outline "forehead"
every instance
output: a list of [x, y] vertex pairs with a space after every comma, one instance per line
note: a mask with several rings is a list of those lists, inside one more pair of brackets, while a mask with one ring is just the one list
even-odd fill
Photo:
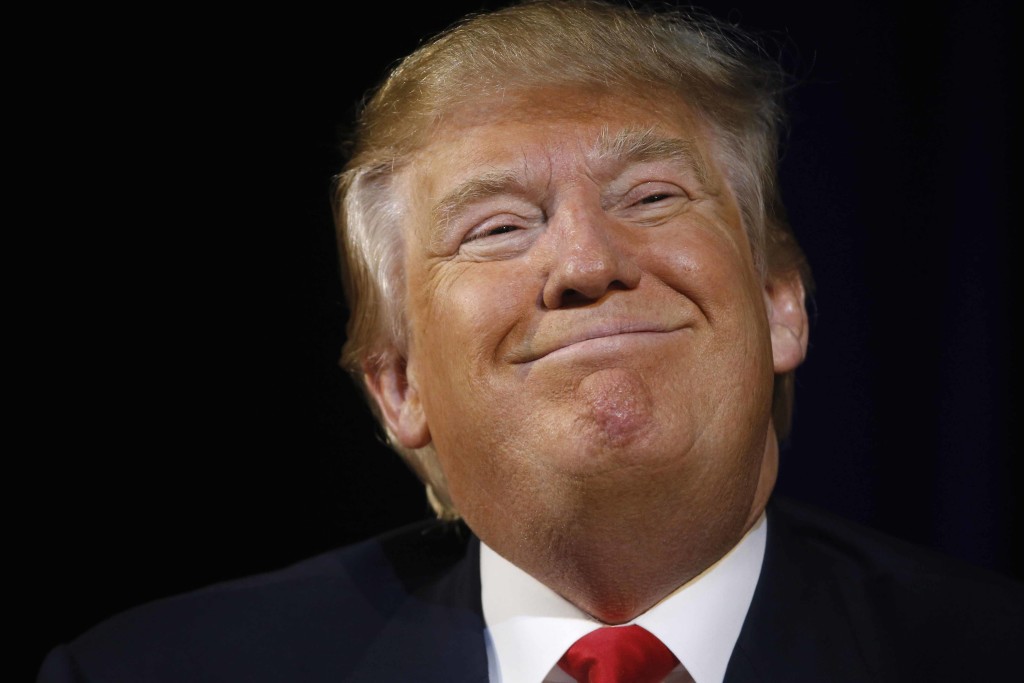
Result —
[[405, 184], [415, 207], [436, 209], [439, 201], [462, 183], [476, 179], [479, 184], [508, 183], [512, 176], [526, 182], [559, 174], [584, 173], [598, 174], [626, 161], [668, 159], [691, 166], [701, 176], [709, 176], [711, 141], [705, 127], [686, 104], [676, 99], [657, 100], [580, 90], [535, 88], [448, 111], [430, 135], [430, 142], [415, 154], [405, 174]]

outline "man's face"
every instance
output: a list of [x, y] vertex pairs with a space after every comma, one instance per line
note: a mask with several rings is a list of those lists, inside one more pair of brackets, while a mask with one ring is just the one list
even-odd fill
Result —
[[757, 272], [733, 194], [725, 182], [707, 132], [683, 106], [658, 107], [588, 94], [533, 90], [489, 107], [460, 110], [449, 116], [402, 177], [401, 186], [411, 199], [405, 222], [409, 338], [406, 365], [394, 364], [387, 381], [371, 378], [393, 431], [408, 448], [434, 444], [457, 509], [482, 540], [515, 561], [523, 543], [556, 542], [561, 525], [574, 525], [579, 533], [602, 532], [602, 517], [643, 525], [662, 513], [683, 533], [738, 537], [760, 512], [774, 479], [774, 444], [769, 434], [773, 355], [769, 315], [772, 293]]

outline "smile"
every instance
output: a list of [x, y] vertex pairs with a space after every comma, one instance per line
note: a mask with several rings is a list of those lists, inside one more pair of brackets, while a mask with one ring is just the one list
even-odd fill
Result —
[[608, 324], [575, 331], [567, 336], [548, 340], [534, 345], [519, 358], [513, 359], [513, 363], [527, 363], [543, 360], [563, 359], [567, 360], [575, 356], [610, 355], [635, 352], [642, 345], [665, 342], [667, 335], [679, 331], [681, 327], [671, 327], [644, 322]]

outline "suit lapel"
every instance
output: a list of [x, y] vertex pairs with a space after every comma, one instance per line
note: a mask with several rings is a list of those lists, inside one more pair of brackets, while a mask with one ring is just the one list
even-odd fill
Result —
[[763, 566], [753, 600], [725, 676], [726, 683], [748, 683], [783, 680], [794, 683], [828, 681], [832, 683], [877, 680], [868, 667], [864, 644], [858, 636], [848, 602], [843, 595], [842, 583], [831, 568], [828, 559], [794, 528], [784, 505], [773, 502], [768, 506], [768, 536]]
[[[398, 581], [404, 586], [408, 596], [396, 608], [383, 628], [366, 650], [360, 664], [347, 680], [353, 683], [417, 682], [422, 683], [487, 683], [488, 675], [479, 572], [479, 542], [475, 537], [451, 539], [451, 528], [444, 530], [445, 538], [428, 537], [422, 554], [410, 553], [408, 544], [385, 547], [383, 551], [391, 557]], [[443, 559], [454, 554], [458, 559], [448, 565]], [[446, 547], [439, 559], [436, 547]], [[469, 535], [464, 528], [456, 533]]]

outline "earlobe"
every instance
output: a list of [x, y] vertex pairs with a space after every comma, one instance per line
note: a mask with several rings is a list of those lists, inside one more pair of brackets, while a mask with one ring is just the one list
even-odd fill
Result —
[[431, 442], [429, 429], [417, 387], [409, 380], [408, 363], [398, 352], [390, 352], [376, 359], [364, 361], [363, 366], [365, 382], [370, 393], [379, 407], [384, 421], [389, 431], [402, 447], [413, 449], [424, 447]]
[[804, 360], [808, 349], [809, 325], [805, 302], [805, 292], [803, 284], [798, 274], [792, 273], [779, 277], [770, 277], [765, 287], [764, 295], [770, 330], [775, 374], [782, 374], [795, 370]]

